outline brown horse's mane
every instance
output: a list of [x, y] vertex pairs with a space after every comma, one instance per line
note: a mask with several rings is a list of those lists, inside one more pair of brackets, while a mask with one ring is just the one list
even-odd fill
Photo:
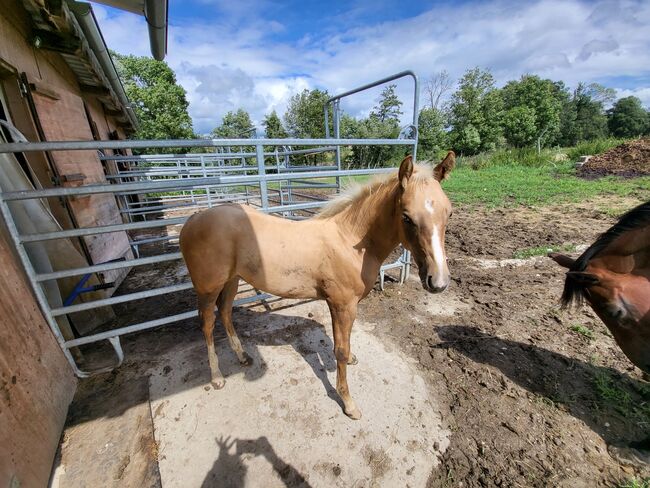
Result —
[[[356, 215], [375, 208], [374, 203], [380, 201], [388, 195], [394, 195], [398, 188], [397, 171], [384, 175], [379, 175], [372, 179], [369, 183], [363, 184], [354, 183], [348, 187], [338, 196], [327, 203], [315, 217], [317, 219], [326, 219], [340, 214], [349, 209]], [[416, 164], [410, 182], [420, 182], [433, 177], [433, 172], [430, 166], [423, 164]], [[361, 203], [368, 203], [371, 205], [361, 205]]]
[[[624, 214], [616, 224], [598, 237], [596, 241], [577, 258], [569, 271], [585, 271], [589, 261], [597, 256], [606, 249], [618, 238], [622, 235], [628, 232], [650, 224], [650, 201], [636, 207]], [[585, 286], [579, 283], [569, 275], [567, 275], [561, 300], [563, 307], [567, 307], [574, 303], [580, 304], [584, 301], [587, 290]]]

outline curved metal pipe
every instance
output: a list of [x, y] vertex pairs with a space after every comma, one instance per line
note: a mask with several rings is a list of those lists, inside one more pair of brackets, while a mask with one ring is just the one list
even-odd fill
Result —
[[144, 15], [148, 25], [151, 52], [154, 58], [159, 61], [163, 60], [167, 51], [167, 36], [168, 14], [168, 0], [145, 0], [144, 9]]

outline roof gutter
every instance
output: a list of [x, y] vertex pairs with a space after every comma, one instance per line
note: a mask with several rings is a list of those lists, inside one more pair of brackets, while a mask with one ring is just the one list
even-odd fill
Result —
[[69, 2], [69, 5], [82, 29], [91, 48], [95, 54], [102, 69], [119, 101], [123, 106], [133, 127], [138, 128], [139, 124], [136, 116], [127, 97], [107, 48], [106, 44], [100, 31], [95, 17], [90, 4], [82, 2]]
[[144, 15], [148, 25], [151, 52], [154, 58], [159, 61], [163, 60], [167, 52], [167, 36], [168, 14], [168, 0], [145, 0], [144, 5]]

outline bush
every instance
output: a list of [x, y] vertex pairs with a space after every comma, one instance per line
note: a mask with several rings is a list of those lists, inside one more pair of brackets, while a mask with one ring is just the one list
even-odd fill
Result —
[[566, 153], [571, 161], [575, 161], [585, 155], [596, 155], [604, 152], [625, 142], [626, 142], [626, 139], [612, 138], [607, 138], [603, 139], [596, 139], [596, 140], [580, 142], [574, 147], [567, 149]]
[[557, 151], [550, 149], [543, 149], [539, 155], [536, 149], [530, 148], [511, 148], [509, 149], [502, 149], [494, 151], [481, 153], [475, 156], [465, 157], [460, 157], [457, 164], [471, 167], [474, 169], [481, 169], [496, 166], [511, 166], [540, 167], [553, 165]]

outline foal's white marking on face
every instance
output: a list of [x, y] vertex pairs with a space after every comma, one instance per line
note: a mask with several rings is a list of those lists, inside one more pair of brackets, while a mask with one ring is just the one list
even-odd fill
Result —
[[435, 263], [440, 267], [444, 264], [444, 255], [438, 227], [437, 225], [434, 225], [431, 239], [434, 259]]
[[433, 214], [434, 210], [432, 200], [426, 200], [425, 203], [425, 208], [428, 213]]

